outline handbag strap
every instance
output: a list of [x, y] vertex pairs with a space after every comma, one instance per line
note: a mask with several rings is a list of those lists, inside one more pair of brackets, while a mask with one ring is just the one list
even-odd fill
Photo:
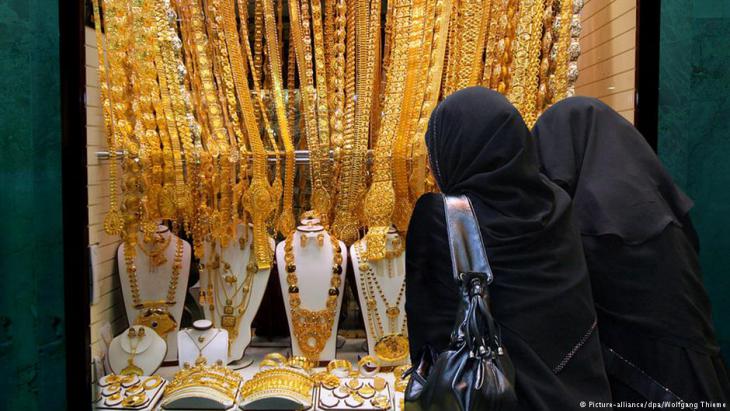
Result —
[[470, 200], [466, 195], [453, 196], [444, 194], [444, 202], [447, 230], [454, 277], [458, 282], [460, 274], [472, 272], [482, 273], [487, 276], [488, 284], [493, 280], [493, 274], [487, 258], [480, 228]]

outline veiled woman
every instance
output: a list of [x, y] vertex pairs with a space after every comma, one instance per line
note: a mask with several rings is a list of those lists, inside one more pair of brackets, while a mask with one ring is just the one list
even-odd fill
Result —
[[616, 112], [598, 100], [575, 96], [555, 104], [539, 118], [533, 130], [538, 146], [543, 172], [572, 196], [575, 220], [580, 231], [589, 270], [607, 368], [615, 401], [730, 401], [730, 381], [719, 351], [711, 321], [710, 304], [703, 284], [698, 258], [698, 239], [689, 216], [693, 203], [676, 185], [639, 132]]
[[[473, 87], [456, 92], [444, 100], [432, 113], [426, 138], [431, 165], [440, 190], [447, 195], [467, 195], [473, 204], [494, 276], [489, 291], [492, 303], [491, 310], [501, 329], [503, 344], [511, 358], [516, 372], [515, 388], [521, 410], [579, 410], [581, 401], [610, 401], [609, 385], [604, 370], [596, 327], [596, 316], [579, 235], [572, 223], [570, 199], [566, 193], [540, 173], [536, 149], [530, 133], [517, 110], [499, 93], [480, 87]], [[446, 228], [442, 194], [431, 193], [423, 196], [417, 201], [409, 226], [406, 256], [406, 306], [413, 361], [425, 344], [440, 352], [447, 346], [459, 303], [459, 289], [453, 277]]]

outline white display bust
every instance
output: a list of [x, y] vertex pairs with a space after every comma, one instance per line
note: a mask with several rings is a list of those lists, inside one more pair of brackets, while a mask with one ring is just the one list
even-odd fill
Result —
[[[178, 237], [171, 233], [168, 227], [160, 225], [157, 234], [167, 245], [160, 258], [165, 262], [156, 267], [152, 260], [140, 247], [144, 247], [147, 251], [150, 246], [144, 243], [142, 233], [138, 234], [138, 242], [135, 259], [136, 275], [140, 298], [140, 302], [162, 302], [167, 301], [173, 269], [177, 247]], [[182, 251], [181, 266], [177, 283], [174, 294], [174, 305], [166, 305], [167, 310], [176, 321], [176, 328], [167, 334], [165, 339], [168, 347], [165, 361], [174, 361], [177, 357], [177, 341], [176, 334], [179, 329], [182, 316], [190, 269], [191, 257], [192, 252], [190, 244], [182, 240]], [[137, 317], [145, 311], [135, 307], [125, 256], [125, 243], [121, 244], [117, 252], [117, 261], [122, 291], [127, 317], [130, 324], [134, 325]]]
[[[253, 229], [240, 224], [237, 228], [236, 237], [225, 249], [206, 242], [204, 255], [201, 259], [200, 280], [200, 292], [204, 294], [203, 308], [206, 319], [211, 320], [214, 325], [223, 328], [221, 320], [224, 315], [226, 292], [232, 299], [233, 315], [238, 319], [233, 331], [237, 328], [237, 332], [229, 332], [230, 341], [228, 363], [239, 360], [244, 356], [245, 351], [252, 339], [251, 325], [262, 301], [270, 273], [270, 269], [257, 270], [249, 273], [248, 265], [253, 264], [251, 246], [253, 239]], [[215, 269], [213, 259], [216, 254], [219, 255], [219, 267]], [[225, 280], [225, 276], [234, 276], [236, 281], [228, 284]], [[271, 237], [269, 241], [273, 251], [275, 242]], [[224, 268], [225, 262], [230, 266], [229, 271]], [[244, 312], [239, 316], [238, 311], [239, 307]], [[251, 274], [248, 284], [243, 284]]]
[[[293, 235], [292, 244], [298, 282], [299, 294], [301, 301], [301, 308], [314, 311], [325, 310], [331, 284], [333, 259], [335, 251], [328, 232], [314, 221], [307, 220], [308, 225], [299, 226]], [[292, 352], [294, 356], [304, 356], [294, 332], [288, 286], [285, 255], [285, 241], [279, 243], [276, 250], [277, 265], [291, 336]], [[342, 270], [335, 315], [330, 335], [323, 349], [319, 355], [318, 361], [328, 361], [335, 358], [337, 338], [337, 331], [344, 287], [347, 256], [347, 247], [342, 241], [338, 241], [342, 255]], [[306, 237], [305, 246], [302, 245], [301, 237]], [[321, 234], [321, 246], [318, 238]]]
[[226, 330], [213, 328], [213, 323], [209, 320], [198, 320], [193, 323], [193, 328], [186, 329], [179, 332], [177, 337], [179, 350], [179, 367], [183, 369], [186, 365], [194, 366], [203, 361], [208, 364], [226, 364], [228, 357], [228, 334]]
[[[377, 355], [376, 345], [383, 336], [389, 334], [401, 334], [407, 338], [407, 329], [405, 321], [405, 294], [403, 289], [405, 278], [405, 252], [396, 252], [403, 249], [403, 241], [394, 228], [387, 235], [387, 243], [386, 250], [395, 255], [390, 258], [374, 261], [363, 260], [362, 256], [368, 248], [365, 240], [361, 240], [351, 246], [351, 255], [359, 298], [366, 330], [369, 355], [379, 357], [382, 366], [393, 366], [408, 363], [408, 357], [395, 361], [387, 361]], [[391, 322], [387, 313], [389, 306], [392, 310], [397, 307], [397, 314]], [[362, 272], [366, 268], [373, 274]], [[382, 296], [378, 290], [377, 285], [379, 284]], [[377, 325], [379, 316], [381, 326]], [[367, 278], [372, 274], [376, 278]], [[387, 299], [387, 303], [383, 300], [383, 296]], [[375, 310], [372, 309], [374, 303]]]
[[[110, 345], [108, 353], [109, 365], [113, 374], [122, 374], [126, 371], [130, 371], [136, 367], [141, 371], [141, 375], [149, 376], [154, 374], [164, 360], [167, 349], [166, 343], [153, 329], [143, 326], [134, 326], [129, 328], [113, 339]], [[130, 329], [135, 331], [130, 333]]]

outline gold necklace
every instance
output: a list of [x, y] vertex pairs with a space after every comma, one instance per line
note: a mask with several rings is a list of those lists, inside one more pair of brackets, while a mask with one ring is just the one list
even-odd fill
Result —
[[213, 342], [220, 333], [220, 330], [216, 330], [215, 334], [209, 339], [207, 343], [205, 343], [205, 335], [200, 335], [197, 339], [201, 344], [205, 344], [201, 346], [196, 342], [188, 332], [183, 332], [193, 344], [196, 348], [198, 350], [198, 354], [195, 361], [195, 366], [204, 365], [207, 363], [207, 360], [202, 354], [205, 348]]
[[310, 310], [302, 307], [300, 298], [293, 245], [294, 232], [286, 238], [284, 246], [289, 300], [293, 333], [304, 356], [311, 360], [317, 360], [331, 335], [337, 310], [337, 303], [340, 292], [339, 288], [342, 282], [342, 264], [343, 260], [342, 251], [339, 241], [330, 233], [330, 239], [333, 249], [333, 263], [331, 268], [332, 272], [328, 294], [325, 304], [326, 308], [322, 310]]
[[[148, 250], [149, 249], [144, 248], [142, 244], [138, 245], [139, 249], [149, 258], [149, 265], [150, 271], [154, 271], [158, 267], [166, 263], [167, 262], [166, 251], [171, 242], [172, 234], [167, 236], [160, 236], [163, 237], [162, 242], [155, 238], [153, 241], [152, 248]], [[161, 245], [157, 246], [158, 242]]]
[[[360, 260], [359, 264], [361, 288], [365, 294], [368, 318], [376, 340], [374, 350], [377, 357], [386, 362], [396, 362], [401, 361], [409, 356], [409, 347], [408, 338], [403, 334], [406, 327], [406, 318], [404, 313], [400, 330], [397, 325], [401, 311], [400, 307], [402, 299], [405, 294], [405, 275], [394, 305], [390, 304], [369, 262], [362, 244], [358, 242], [355, 246]], [[385, 332], [376, 299], [375, 289], [386, 307], [385, 312], [389, 326], [388, 333]]]
[[175, 254], [172, 266], [172, 270], [166, 300], [158, 301], [141, 301], [140, 296], [140, 292], [136, 273], [137, 269], [134, 256], [125, 252], [125, 258], [126, 268], [132, 297], [133, 307], [139, 311], [138, 315], [134, 322], [137, 325], [141, 325], [149, 327], [156, 331], [163, 339], [169, 333], [177, 328], [177, 323], [173, 315], [169, 312], [168, 307], [176, 304], [176, 299], [177, 288], [180, 272], [182, 268], [183, 247], [184, 241], [178, 237]]
[[[251, 290], [254, 277], [258, 270], [255, 260], [253, 244], [250, 249], [249, 260], [246, 266], [246, 275], [237, 287], [238, 277], [231, 272], [230, 264], [219, 258], [219, 254], [213, 254], [214, 258], [214, 262], [207, 267], [210, 276], [213, 280], [213, 289], [212, 297], [214, 301], [210, 303], [209, 308], [212, 311], [216, 311], [220, 316], [221, 328], [225, 329], [228, 333], [228, 349], [230, 354], [232, 343], [239, 336], [240, 320], [246, 312], [251, 296]], [[234, 287], [233, 295], [229, 295], [227, 287]], [[241, 294], [239, 303], [234, 303], [240, 292]], [[223, 292], [223, 299], [220, 298], [220, 292], [221, 288]], [[221, 265], [222, 265], [225, 272], [221, 273]]]
[[145, 329], [140, 327], [138, 331], [133, 327], [130, 327], [127, 334], [130, 344], [130, 355], [127, 361], [127, 366], [119, 373], [122, 375], [135, 375], [140, 376], [144, 375], [144, 371], [138, 366], [134, 363], [134, 359], [137, 353], [137, 349], [141, 341], [145, 336]]

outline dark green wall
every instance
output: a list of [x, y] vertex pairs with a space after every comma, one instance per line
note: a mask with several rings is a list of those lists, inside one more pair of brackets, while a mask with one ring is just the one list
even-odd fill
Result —
[[692, 216], [701, 240], [701, 257], [706, 285], [712, 301], [715, 324], [726, 359], [730, 359], [730, 0], [663, 0], [661, 15], [659, 114], [659, 154], [679, 184], [696, 201]]
[[61, 143], [58, 2], [54, 0], [0, 0], [0, 273], [3, 285], [0, 289], [0, 410], [37, 410], [41, 402], [49, 410], [65, 409], [65, 367], [61, 187]]

